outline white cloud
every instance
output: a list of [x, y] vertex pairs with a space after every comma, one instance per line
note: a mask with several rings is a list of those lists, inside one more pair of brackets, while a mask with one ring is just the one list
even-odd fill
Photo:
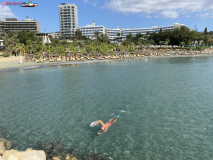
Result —
[[82, 0], [85, 2], [83, 3], [88, 3], [95, 6], [97, 5], [97, 0]]
[[[190, 0], [142, 0], [109, 0], [109, 2], [105, 4], [105, 7], [112, 10], [117, 12], [126, 14], [130, 13], [134, 14], [137, 13], [141, 13], [141, 15], [150, 17], [148, 16], [151, 14], [155, 15], [154, 16], [154, 17], [161, 18], [169, 18], [173, 19], [178, 17], [182, 14], [183, 15], [190, 15], [188, 14], [196, 15], [202, 18], [205, 17], [203, 14], [207, 14], [211, 12], [213, 8], [213, 1], [211, 0], [204, 0], [200, 1]], [[209, 19], [213, 15], [212, 13], [210, 17], [208, 14]]]
[[147, 18], [152, 18], [152, 16], [148, 15], [144, 16]]
[[9, 7], [7, 6], [0, 6], [0, 19], [9, 18], [17, 18], [11, 11]]
[[204, 12], [206, 13], [201, 13], [197, 14], [197, 16], [203, 19], [213, 18], [213, 12]]

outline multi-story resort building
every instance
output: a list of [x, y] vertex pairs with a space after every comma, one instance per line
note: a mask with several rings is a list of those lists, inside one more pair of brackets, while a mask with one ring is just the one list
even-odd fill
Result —
[[150, 28], [140, 28], [128, 29], [130, 28], [125, 29], [117, 27], [116, 29], [112, 29], [110, 28], [106, 29], [103, 25], [101, 26], [95, 26], [95, 22], [93, 22], [93, 25], [87, 25], [84, 27], [80, 27], [79, 29], [82, 33], [82, 35], [92, 39], [95, 37], [94, 32], [98, 31], [100, 35], [101, 34], [106, 34], [109, 38], [112, 41], [119, 40], [117, 39], [123, 40], [125, 39], [127, 35], [132, 34], [132, 36], [137, 36], [135, 35], [139, 33], [144, 34], [148, 33], [147, 32], [151, 33], [155, 32], [158, 33], [162, 28], [162, 31], [168, 30], [172, 30], [176, 28], [180, 28], [182, 26], [187, 26], [182, 24], [177, 23], [173, 23], [173, 25], [160, 27], [154, 26], [153, 26]]
[[94, 31], [95, 32], [99, 32], [99, 34], [105, 34], [105, 30], [106, 30], [104, 26], [103, 25], [99, 26], [95, 26], [95, 23], [94, 20], [92, 25], [86, 25], [85, 27], [81, 27], [78, 29], [82, 32], [82, 36], [86, 36], [88, 38], [95, 39]]
[[27, 16], [25, 20], [18, 20], [15, 18], [6, 18], [6, 20], [0, 20], [0, 34], [3, 35], [4, 33], [8, 33], [10, 31], [15, 32], [19, 32], [23, 30], [35, 31], [33, 32], [38, 33], [40, 33], [39, 26], [39, 22], [34, 19], [28, 19], [28, 18]]
[[76, 31], [78, 27], [78, 15], [77, 6], [74, 4], [70, 4], [60, 3], [62, 4], [58, 6], [59, 14], [60, 33], [61, 37], [63, 35], [65, 35], [67, 39], [68, 38], [74, 37]]
[[150, 28], [136, 28], [132, 29], [126, 28], [128, 29], [119, 28], [119, 27], [115, 29], [106, 29], [106, 33], [108, 36], [111, 41], [112, 39], [112, 41], [120, 38], [121, 39], [125, 39], [128, 34], [129, 36], [130, 32], [132, 36], [137, 36], [135, 35], [139, 33], [144, 34], [148, 33], [147, 32], [151, 33], [155, 32], [158, 33], [162, 28], [162, 31], [168, 30], [172, 30], [176, 28], [180, 28], [182, 26], [187, 26], [182, 24], [177, 23], [173, 23], [173, 25], [160, 27], [154, 26], [153, 26]]

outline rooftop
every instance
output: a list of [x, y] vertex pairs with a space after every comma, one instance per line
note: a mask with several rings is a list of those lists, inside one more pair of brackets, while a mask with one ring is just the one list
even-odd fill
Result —
[[27, 16], [25, 20], [17, 20], [17, 18], [7, 18], [4, 20], [1, 19], [0, 21], [11, 22], [21, 22], [26, 21], [24, 22], [29, 21], [37, 21], [34, 19], [28, 19], [28, 18]]

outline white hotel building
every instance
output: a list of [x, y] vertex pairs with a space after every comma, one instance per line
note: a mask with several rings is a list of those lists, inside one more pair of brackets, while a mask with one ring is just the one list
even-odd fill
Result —
[[60, 33], [60, 35], [65, 35], [67, 39], [71, 35], [73, 38], [75, 34], [76, 29], [77, 31], [78, 25], [78, 13], [77, 6], [74, 4], [70, 4], [60, 3], [62, 4], [58, 6], [59, 14]]
[[86, 25], [85, 27], [81, 27], [78, 29], [82, 32], [82, 36], [86, 36], [86, 37], [91, 39], [95, 39], [94, 34], [94, 32], [99, 32], [99, 36], [101, 34], [105, 34], [106, 29], [105, 28], [103, 25], [99, 26], [95, 26], [95, 23], [94, 20], [92, 25]]
[[[109, 28], [107, 29], [103, 26], [95, 26], [95, 24], [93, 21], [93, 25], [87, 25], [84, 27], [80, 27], [79, 29], [82, 33], [82, 35], [90, 38], [93, 39], [95, 30], [96, 31], [99, 31], [100, 34], [106, 34], [112, 42], [120, 37], [120, 39], [124, 40], [129, 33], [133, 34], [131, 35], [133, 36], [137, 36], [135, 35], [139, 33], [144, 34], [148, 33], [147, 32], [151, 33], [155, 32], [158, 33], [162, 28], [162, 31], [168, 30], [172, 30], [176, 28], [180, 28], [182, 26], [187, 26], [182, 24], [177, 23], [173, 23], [173, 25], [160, 27], [154, 26], [153, 26], [150, 28], [140, 28], [128, 29], [130, 28], [125, 29], [117, 27], [118, 28], [114, 29]], [[119, 36], [118, 37], [118, 32], [121, 35]]]
[[150, 28], [140, 28], [128, 29], [130, 28], [125, 29], [121, 28], [111, 29], [106, 29], [106, 33], [108, 36], [110, 40], [114, 40], [118, 38], [118, 33], [120, 33], [120, 38], [125, 39], [127, 35], [132, 34], [132, 36], [137, 36], [135, 35], [139, 33], [144, 34], [148, 33], [147, 32], [151, 33], [155, 32], [158, 33], [162, 28], [162, 31], [168, 30], [172, 30], [176, 28], [180, 28], [182, 26], [187, 26], [182, 24], [177, 23], [173, 23], [173, 25], [160, 27], [154, 26], [153, 26]]

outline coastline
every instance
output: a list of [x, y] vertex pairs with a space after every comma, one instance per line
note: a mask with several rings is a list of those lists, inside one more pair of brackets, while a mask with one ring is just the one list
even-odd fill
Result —
[[19, 59], [17, 60], [8, 60], [5, 62], [0, 62], [0, 71], [11, 71], [22, 69], [31, 69], [49, 67], [55, 66], [70, 65], [79, 65], [93, 63], [101, 63], [106, 62], [119, 61], [129, 59], [138, 59], [145, 60], [143, 59], [161, 58], [179, 58], [196, 57], [204, 57], [213, 56], [213, 53], [208, 53], [210, 54], [205, 54], [187, 55], [178, 55], [160, 56], [153, 56], [135, 57], [125, 58], [113, 59], [95, 60], [74, 61], [70, 61], [54, 62], [45, 61], [42, 63], [36, 63], [35, 61], [31, 62], [24, 62], [21, 64], [19, 64]]

